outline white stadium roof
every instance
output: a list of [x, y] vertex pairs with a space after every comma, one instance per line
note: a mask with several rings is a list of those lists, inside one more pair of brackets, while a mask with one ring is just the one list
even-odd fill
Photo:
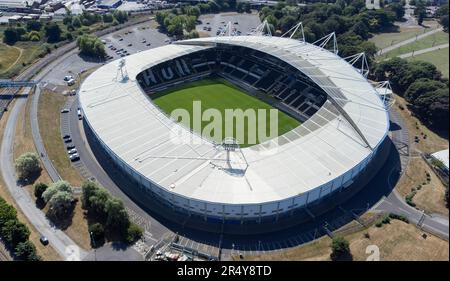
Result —
[[[170, 192], [191, 198], [212, 202], [232, 204], [247, 204], [277, 201], [307, 192], [342, 175], [357, 165], [372, 153], [372, 148], [377, 147], [387, 134], [389, 122], [387, 112], [376, 91], [358, 71], [340, 57], [317, 46], [286, 38], [262, 36], [226, 36], [222, 37], [193, 39], [137, 53], [125, 58], [129, 80], [117, 79], [119, 60], [106, 64], [88, 77], [81, 86], [79, 98], [86, 119], [101, 141], [121, 159], [144, 177]], [[212, 165], [210, 159], [223, 158], [223, 153], [208, 141], [191, 145], [179, 141], [173, 133], [174, 128], [178, 130], [182, 127], [170, 119], [155, 106], [136, 80], [138, 74], [156, 64], [196, 51], [211, 48], [215, 42], [240, 45], [266, 52], [289, 63], [306, 74], [329, 94], [337, 105], [327, 101], [317, 113], [297, 128], [277, 138], [276, 153], [268, 153], [263, 144], [241, 149], [249, 165], [244, 176], [232, 175]]]

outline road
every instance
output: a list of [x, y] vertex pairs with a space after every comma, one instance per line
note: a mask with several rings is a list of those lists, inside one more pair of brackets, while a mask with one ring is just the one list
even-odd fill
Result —
[[416, 36], [412, 38], [408, 39], [392, 45], [382, 49], [377, 52], [377, 55], [381, 55], [405, 45], [412, 43], [416, 41], [424, 38], [434, 34], [438, 32], [442, 31], [442, 28], [437, 28]]
[[402, 58], [406, 58], [411, 57], [422, 54], [442, 49], [447, 48], [449, 47], [449, 43], [445, 43], [447, 44], [443, 44], [436, 46], [424, 49], [419, 50], [404, 54], [398, 55], [398, 57]]

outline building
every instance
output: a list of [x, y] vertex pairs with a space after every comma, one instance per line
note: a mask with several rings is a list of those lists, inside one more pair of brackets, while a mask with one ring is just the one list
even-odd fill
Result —
[[[137, 191], [147, 194], [176, 211], [213, 223], [227, 223], [231, 224], [276, 222], [279, 218], [293, 216], [297, 210], [302, 210], [351, 187], [377, 154], [388, 133], [389, 127], [388, 112], [382, 98], [361, 72], [335, 53], [318, 46], [293, 39], [265, 36], [223, 36], [221, 37], [192, 39], [145, 51], [124, 58], [123, 64], [118, 60], [103, 66], [90, 75], [81, 85], [79, 99], [86, 127], [113, 162], [135, 185]], [[259, 91], [278, 100], [276, 107], [303, 121], [301, 125], [285, 134], [264, 143], [244, 148], [230, 149], [230, 143], [217, 144], [202, 138], [160, 112], [152, 101], [152, 94], [183, 82], [201, 79], [211, 75], [218, 75], [245, 89]], [[188, 133], [188, 138], [173, 133], [174, 131]]]
[[101, 0], [100, 3], [97, 4], [97, 7], [103, 9], [113, 9], [117, 8], [122, 4], [122, 0]]

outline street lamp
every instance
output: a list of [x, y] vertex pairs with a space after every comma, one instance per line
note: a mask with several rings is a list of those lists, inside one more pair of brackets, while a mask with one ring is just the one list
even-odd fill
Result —
[[96, 249], [95, 238], [94, 240], [92, 231], [88, 233], [90, 233], [91, 240], [94, 247], [94, 261], [97, 261], [96, 256]]

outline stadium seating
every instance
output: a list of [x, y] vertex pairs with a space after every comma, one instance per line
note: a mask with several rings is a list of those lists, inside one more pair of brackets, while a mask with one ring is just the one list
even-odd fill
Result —
[[262, 52], [238, 46], [231, 46], [219, 45], [212, 49], [189, 54], [154, 66], [144, 71], [137, 76], [142, 87], [148, 92], [154, 92], [159, 89], [168, 88], [172, 85], [181, 83], [185, 81], [191, 81], [197, 77], [205, 77], [205, 75], [218, 75], [227, 78], [232, 82], [247, 89], [252, 89], [263, 93], [278, 100], [282, 108], [295, 112], [307, 119], [317, 112], [326, 100], [326, 94], [312, 82], [310, 78], [295, 69], [291, 66], [277, 58]]

